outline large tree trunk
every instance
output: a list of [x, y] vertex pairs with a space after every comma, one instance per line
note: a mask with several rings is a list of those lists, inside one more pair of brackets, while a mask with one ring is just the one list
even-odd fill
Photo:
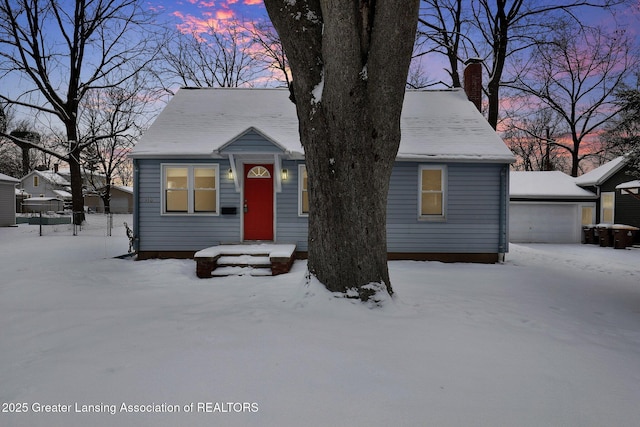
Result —
[[305, 146], [306, 163], [309, 179], [310, 210], [309, 217], [309, 269], [331, 291], [342, 292], [371, 283], [382, 283], [386, 285], [388, 292], [392, 293], [387, 267], [386, 224], [387, 195], [391, 171], [400, 139], [399, 118], [371, 111], [367, 96], [361, 89], [346, 98], [339, 95], [333, 100], [327, 93], [323, 98], [324, 105], [322, 113], [316, 114], [310, 123], [301, 124], [301, 137], [308, 142]]
[[310, 271], [331, 291], [347, 293], [355, 291], [362, 300], [367, 300], [381, 287], [392, 293], [387, 266], [386, 225], [387, 195], [390, 177], [400, 139], [400, 116], [418, 16], [418, 0], [390, 0], [376, 2], [372, 0], [300, 0], [296, 2], [265, 0], [268, 13], [282, 41], [290, 63], [293, 77], [292, 92], [298, 113], [300, 136], [305, 152], [310, 197], [308, 266]]
[[79, 226], [84, 220], [84, 201], [82, 175], [80, 161], [81, 150], [78, 140], [78, 136], [75, 122], [71, 120], [65, 123], [68, 141], [70, 145], [69, 150], [68, 162], [70, 170], [70, 175], [72, 199], [73, 223]]

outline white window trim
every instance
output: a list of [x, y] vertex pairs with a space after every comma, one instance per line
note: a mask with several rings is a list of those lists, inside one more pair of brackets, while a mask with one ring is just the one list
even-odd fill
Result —
[[[303, 199], [302, 195], [303, 191], [303, 177], [306, 170], [306, 164], [299, 164], [298, 167], [298, 217], [309, 217], [309, 212], [303, 212]], [[308, 194], [308, 187], [307, 192]]]
[[[161, 199], [160, 212], [162, 216], [220, 216], [220, 169], [219, 164], [199, 163], [161, 163]], [[166, 192], [166, 169], [172, 167], [188, 169], [188, 212], [166, 212], [166, 202], [165, 198]], [[195, 168], [211, 168], [215, 170], [216, 196], [216, 212], [195, 212], [194, 210]]]
[[[424, 164], [419, 167], [417, 183], [418, 181], [418, 198], [417, 208], [418, 220], [423, 221], [444, 222], [447, 218], [448, 179], [447, 166], [445, 165], [428, 165]], [[423, 215], [421, 211], [422, 205], [422, 170], [440, 170], [442, 173], [442, 214], [438, 215]]]

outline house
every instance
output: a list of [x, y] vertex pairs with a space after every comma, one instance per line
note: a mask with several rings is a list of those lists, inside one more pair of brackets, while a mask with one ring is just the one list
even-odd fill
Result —
[[596, 223], [596, 194], [576, 185], [575, 178], [559, 171], [512, 171], [510, 175], [509, 230], [509, 241], [515, 243], [580, 243], [582, 239], [582, 225]]
[[[582, 175], [576, 179], [576, 183], [581, 187], [592, 191], [597, 194], [596, 223], [622, 224], [640, 227], [640, 200], [636, 197], [638, 186], [634, 184], [635, 180], [631, 173], [635, 171], [626, 157], [620, 156]], [[640, 238], [640, 232], [636, 236], [636, 243]]]
[[20, 181], [17, 179], [0, 173], [0, 226], [12, 226], [16, 224], [16, 186]]
[[[269, 242], [295, 244], [299, 257], [307, 252], [308, 199], [304, 152], [299, 141], [297, 115], [287, 89], [201, 88], [181, 88], [131, 152], [134, 165], [134, 237], [139, 259], [154, 257], [190, 257], [201, 249], [226, 243]], [[508, 251], [508, 167], [515, 159], [504, 143], [461, 89], [435, 91], [410, 91], [406, 93], [401, 121], [402, 138], [391, 178], [388, 202], [387, 236], [389, 257], [393, 259], [429, 259], [447, 261], [497, 262]]]
[[66, 202], [70, 202], [72, 198], [71, 192], [71, 185], [69, 181], [54, 170], [46, 170], [44, 171], [34, 170], [20, 179], [20, 189], [34, 197], [56, 198]]
[[[129, 186], [124, 186], [112, 185], [110, 188], [110, 212], [118, 214], [133, 213], [133, 187]], [[104, 214], [105, 210], [104, 201], [100, 195], [104, 190], [104, 186], [94, 191], [85, 194], [85, 204], [88, 210]]]
[[[39, 197], [56, 198], [68, 204], [72, 202], [70, 169], [59, 169], [57, 163], [52, 170], [35, 170], [23, 177], [20, 181], [21, 190], [35, 197]], [[104, 186], [107, 178], [103, 175], [95, 172], [83, 171], [82, 174], [83, 191], [86, 196], [91, 189]], [[90, 201], [85, 199], [85, 204]], [[95, 204], [100, 204], [96, 200]], [[127, 197], [123, 194], [122, 197]]]
[[[107, 180], [107, 176], [97, 171], [93, 171], [83, 168], [82, 167], [81, 174], [82, 182], [82, 186], [85, 192], [88, 192], [97, 189], [101, 188], [106, 185]], [[54, 165], [54, 171], [68, 182], [71, 182], [71, 172], [69, 168], [62, 167], [58, 169], [58, 166]]]

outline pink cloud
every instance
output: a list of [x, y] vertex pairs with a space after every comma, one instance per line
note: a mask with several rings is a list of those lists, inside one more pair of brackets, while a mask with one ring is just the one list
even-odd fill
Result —
[[235, 13], [231, 10], [218, 10], [216, 13], [216, 18], [219, 19], [231, 19], [234, 17]]
[[244, 0], [243, 4], [244, 3], [246, 5], [258, 5], [263, 3], [263, 0]]

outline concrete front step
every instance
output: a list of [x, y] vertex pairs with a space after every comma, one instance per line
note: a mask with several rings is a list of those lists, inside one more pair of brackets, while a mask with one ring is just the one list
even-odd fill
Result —
[[247, 245], [239, 244], [237, 245], [218, 245], [198, 251], [194, 256], [196, 263], [196, 273], [199, 278], [208, 278], [216, 276], [241, 275], [263, 276], [287, 273], [294, 262], [296, 245], [287, 244], [265, 244]]
[[271, 267], [263, 268], [257, 268], [249, 266], [221, 266], [212, 271], [211, 276], [214, 277], [239, 276], [272, 276]]
[[263, 256], [257, 255], [221, 255], [217, 261], [217, 266], [245, 266], [258, 267], [271, 266], [271, 261], [268, 255]]

